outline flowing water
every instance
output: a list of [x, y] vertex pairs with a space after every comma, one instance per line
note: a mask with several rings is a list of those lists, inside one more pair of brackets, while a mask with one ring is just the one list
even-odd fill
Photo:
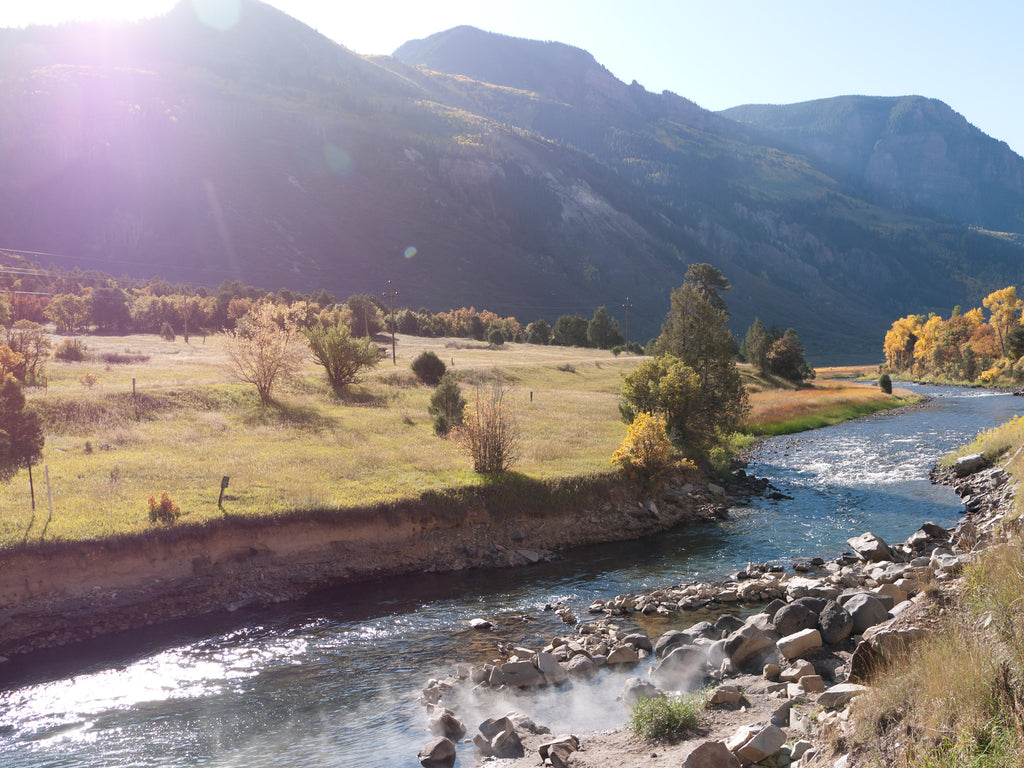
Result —
[[[449, 673], [457, 663], [481, 661], [495, 656], [495, 639], [538, 645], [567, 629], [546, 605], [567, 605], [583, 618], [592, 599], [721, 576], [748, 563], [839, 554], [847, 538], [870, 529], [889, 541], [901, 541], [926, 520], [952, 526], [962, 509], [951, 490], [928, 483], [927, 471], [941, 454], [1018, 413], [1024, 402], [1007, 394], [918, 386], [933, 399], [924, 406], [765, 442], [749, 464], [750, 473], [768, 478], [792, 500], [757, 501], [720, 523], [688, 528], [643, 541], [590, 547], [569, 553], [563, 561], [521, 569], [404, 578], [346, 588], [270, 612], [246, 613], [156, 628], [0, 666], [0, 764], [3, 768], [181, 766], [414, 768], [418, 749], [429, 740], [417, 694], [428, 678]], [[516, 708], [558, 732], [594, 730], [623, 724], [626, 714], [615, 700], [623, 676], [607, 671], [567, 691], [541, 693], [505, 701], [464, 702], [457, 713], [473, 728], [482, 719]], [[653, 636], [673, 626], [688, 626], [703, 616], [689, 613], [676, 620], [640, 616], [629, 620]], [[467, 622], [478, 615], [496, 622], [493, 634], [470, 631]], [[471, 748], [460, 745], [460, 765], [473, 765]]]

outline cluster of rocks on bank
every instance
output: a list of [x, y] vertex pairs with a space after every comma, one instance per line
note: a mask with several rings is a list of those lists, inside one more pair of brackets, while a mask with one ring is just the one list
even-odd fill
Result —
[[[422, 693], [433, 723], [438, 717], [458, 719], [445, 705], [461, 689], [496, 691], [552, 686], [562, 690], [602, 669], [629, 670], [649, 658], [648, 676], [627, 678], [619, 699], [629, 708], [641, 697], [662, 697], [709, 686], [708, 706], [741, 708], [755, 695], [777, 701], [769, 717], [738, 728], [730, 738], [709, 740], [695, 748], [682, 765], [691, 768], [718, 768], [756, 764], [775, 767], [821, 765], [814, 739], [825, 730], [842, 729], [849, 716], [848, 704], [866, 690], [877, 668], [925, 634], [914, 622], [915, 606], [925, 602], [938, 584], [956, 578], [980, 537], [993, 527], [1013, 495], [1005, 474], [973, 459], [949, 471], [956, 490], [967, 498], [978, 499], [972, 515], [952, 531], [928, 522], [902, 543], [891, 546], [871, 532], [848, 540], [852, 552], [827, 563], [821, 560], [796, 563], [793, 574], [776, 565], [751, 565], [722, 582], [684, 585], [594, 602], [589, 611], [602, 617], [577, 626], [575, 633], [554, 638], [542, 649], [499, 646], [501, 658], [476, 667], [464, 667], [447, 679], [430, 681]], [[652, 638], [620, 625], [632, 614], [673, 614], [707, 606], [724, 608], [761, 605], [760, 611], [744, 619], [730, 613]], [[474, 740], [478, 758], [522, 756], [521, 732], [538, 733], [537, 726], [521, 716], [508, 715], [497, 730], [492, 721], [484, 722]], [[544, 765], [569, 766], [574, 753], [586, 747], [573, 735], [546, 740], [540, 758]], [[450, 761], [421, 753], [421, 764], [435, 768], [454, 765], [454, 744], [464, 732], [441, 735], [451, 742]]]

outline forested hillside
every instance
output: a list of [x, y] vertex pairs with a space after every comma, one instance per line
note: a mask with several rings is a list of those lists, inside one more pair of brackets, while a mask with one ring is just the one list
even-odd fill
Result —
[[[896, 316], [975, 303], [998, 286], [1021, 281], [1019, 157], [997, 142], [963, 130], [962, 119], [928, 101], [906, 109], [928, 111], [927, 153], [910, 137], [890, 145], [900, 182], [885, 194], [885, 174], [860, 179], [852, 169], [743, 114], [714, 114], [673, 93], [654, 94], [617, 80], [586, 52], [565, 45], [512, 39], [462, 27], [402, 46], [393, 57], [360, 57], [261, 2], [244, 0], [240, 23], [224, 31], [207, 27], [184, 2], [165, 17], [137, 24], [0, 31], [0, 163], [0, 248], [39, 252], [43, 262], [216, 286], [227, 278], [274, 289], [378, 294], [392, 280], [408, 306], [438, 310], [473, 304], [523, 318], [589, 315], [602, 304], [618, 314], [629, 296], [634, 339], [656, 336], [673, 290], [691, 263], [713, 263], [732, 283], [733, 330], [740, 333], [758, 316], [801, 329], [810, 360], [877, 360], [877, 340]], [[930, 171], [942, 156], [964, 205], [944, 207]], [[857, 141], [868, 143], [880, 101], [868, 99], [848, 106], [867, 125]], [[975, 158], [970, 142], [988, 148]]]

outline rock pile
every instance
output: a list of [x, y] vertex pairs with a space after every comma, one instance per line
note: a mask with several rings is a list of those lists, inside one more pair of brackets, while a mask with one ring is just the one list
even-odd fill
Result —
[[[780, 700], [769, 721], [745, 725], [726, 740], [708, 741], [694, 749], [683, 765], [692, 768], [735, 765], [808, 766], [818, 753], [810, 740], [823, 728], [842, 728], [849, 715], [847, 705], [863, 692], [880, 665], [921, 638], [926, 631], [898, 618], [934, 591], [936, 583], [954, 579], [969, 559], [970, 530], [989, 531], [1012, 495], [1000, 470], [982, 469], [958, 479], [956, 487], [984, 510], [952, 531], [928, 522], [901, 544], [890, 545], [869, 531], [848, 541], [851, 552], [830, 562], [807, 561], [793, 574], [774, 564], [751, 565], [720, 583], [691, 584], [595, 601], [589, 612], [603, 616], [577, 626], [574, 634], [555, 637], [542, 649], [502, 647], [504, 659], [465, 669], [444, 681], [430, 681], [422, 695], [434, 714], [451, 692], [466, 685], [478, 691], [557, 686], [604, 668], [630, 669], [649, 659], [647, 677], [629, 677], [619, 698], [629, 708], [641, 697], [655, 698], [717, 684], [708, 694], [709, 707], [744, 707], [747, 695], [764, 695]], [[678, 630], [671, 630], [654, 639], [616, 623], [636, 614], [672, 614], [710, 605], [726, 608], [733, 604], [761, 605], [760, 611], [744, 619], [728, 614]], [[566, 765], [570, 754], [581, 746], [575, 736], [547, 743], [540, 757], [548, 765]], [[488, 720], [474, 740], [480, 756], [497, 753]], [[497, 733], [514, 746], [515, 721], [506, 717]], [[742, 689], [734, 680], [743, 676]]]

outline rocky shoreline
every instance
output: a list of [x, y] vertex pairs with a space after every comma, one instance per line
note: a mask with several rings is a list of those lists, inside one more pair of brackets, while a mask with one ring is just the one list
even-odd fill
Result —
[[[591, 734], [554, 736], [544, 727], [519, 714], [494, 712], [472, 736], [476, 759], [511, 768], [542, 765], [595, 768], [639, 760], [641, 764], [680, 764], [687, 768], [737, 768], [745, 765], [852, 768], [852, 756], [834, 752], [832, 734], [841, 733], [849, 716], [849, 703], [867, 690], [877, 669], [928, 632], [928, 605], [956, 580], [973, 553], [997, 536], [1000, 522], [1012, 507], [1015, 487], [1009, 475], [977, 455], [961, 458], [953, 468], [932, 471], [932, 481], [950, 484], [964, 501], [966, 516], [951, 531], [927, 522], [903, 543], [891, 546], [869, 532], [847, 541], [852, 551], [833, 560], [796, 562], [791, 573], [777, 565], [752, 565], [721, 582], [683, 585], [596, 601], [588, 609], [595, 619], [577, 624], [573, 615], [562, 619], [576, 625], [573, 633], [555, 637], [544, 648], [518, 648], [496, 643], [497, 655], [490, 664], [461, 667], [446, 679], [429, 681], [421, 694], [433, 739], [420, 753], [420, 763], [428, 768], [451, 767], [456, 759], [455, 743], [467, 734], [458, 710], [467, 701], [503, 706], [505, 692], [544, 688], [567, 693], [597, 674], [622, 673], [621, 705], [628, 709], [640, 696], [661, 697], [707, 688], [707, 726], [695, 737], [670, 745], [642, 743], [624, 729]], [[677, 616], [709, 606], [723, 610], [714, 623], [705, 621], [652, 638], [630, 626], [633, 614]], [[744, 619], [727, 609], [740, 607], [756, 612]], [[647, 666], [646, 676], [631, 676], [628, 671]]]
[[691, 476], [672, 477], [654, 494], [624, 480], [609, 481], [548, 501], [548, 508], [509, 508], [508, 499], [495, 502], [481, 492], [454, 499], [397, 503], [386, 508], [310, 518], [299, 515], [263, 521], [227, 519], [209, 527], [183, 531], [169, 530], [137, 541], [99, 542], [21, 548], [0, 553], [0, 659], [163, 623], [248, 608], [259, 609], [344, 585], [400, 574], [523, 566], [557, 557], [557, 552], [576, 546], [640, 538], [680, 526], [695, 525], [724, 518], [732, 499], [773, 493], [766, 483], [737, 472], [725, 487]]

